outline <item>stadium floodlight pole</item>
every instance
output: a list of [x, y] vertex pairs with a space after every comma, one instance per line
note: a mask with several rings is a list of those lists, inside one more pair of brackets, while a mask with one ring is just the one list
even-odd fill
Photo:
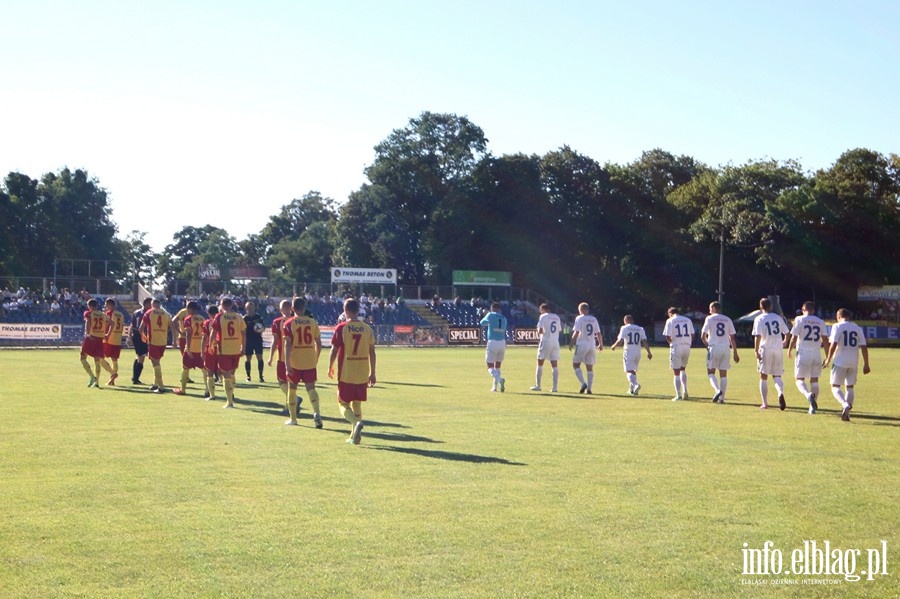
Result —
[[720, 234], [720, 244], [719, 261], [718, 284], [717, 294], [718, 296], [718, 302], [721, 307], [723, 300], [723, 279], [724, 247], [724, 227]]

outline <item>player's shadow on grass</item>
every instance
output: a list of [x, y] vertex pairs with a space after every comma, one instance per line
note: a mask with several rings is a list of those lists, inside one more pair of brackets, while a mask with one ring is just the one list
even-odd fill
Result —
[[388, 451], [423, 457], [453, 461], [475, 463], [490, 463], [517, 466], [526, 466], [527, 464], [508, 460], [496, 457], [436, 450], [379, 445], [365, 445], [367, 449], [382, 451]]
[[418, 383], [401, 382], [393, 381], [378, 381], [376, 387], [382, 384], [387, 385], [407, 386], [420, 387], [441, 388], [445, 386], [436, 384]]
[[392, 433], [388, 432], [384, 433], [376, 432], [371, 432], [368, 427], [370, 424], [364, 421], [365, 426], [364, 431], [364, 436], [368, 438], [378, 439], [386, 441], [403, 442], [415, 442], [437, 444], [441, 444], [445, 442], [424, 437], [403, 433]]
[[[243, 399], [235, 397], [234, 404], [238, 407], [249, 406], [249, 411], [269, 415], [283, 415], [284, 404], [277, 402], [248, 399]], [[219, 397], [218, 394], [216, 399], [223, 400], [225, 399], [224, 395]]]

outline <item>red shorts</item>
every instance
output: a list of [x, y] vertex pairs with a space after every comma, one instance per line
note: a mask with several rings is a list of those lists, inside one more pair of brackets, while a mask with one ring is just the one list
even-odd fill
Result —
[[148, 350], [148, 355], [151, 360], [159, 360], [163, 357], [166, 347], [166, 346], [149, 345]]
[[216, 371], [218, 367], [218, 359], [216, 354], [205, 353], [203, 356], [203, 367], [211, 373]]
[[200, 369], [204, 368], [204, 361], [202, 353], [195, 353], [189, 354], [185, 352], [182, 358], [183, 369], [200, 368]]
[[185, 353], [186, 341], [186, 337], [179, 337], [178, 341], [178, 345], [181, 353], [183, 354]]
[[317, 372], [315, 368], [311, 369], [303, 369], [305, 370], [292, 369], [290, 374], [287, 378], [291, 383], [298, 384], [301, 382], [308, 384], [315, 383], [317, 379]]
[[219, 371], [224, 372], [235, 371], [239, 367], [241, 355], [237, 354], [238, 355], [218, 355], [218, 359], [217, 362]]
[[367, 383], [359, 384], [355, 384], [342, 382], [338, 382], [338, 400], [345, 403], [349, 403], [353, 401], [359, 401], [363, 402], [367, 400]]
[[94, 358], [101, 359], [104, 357], [104, 344], [102, 338], [90, 336], [85, 338], [81, 347], [81, 353]]
[[103, 342], [103, 351], [104, 357], [113, 359], [114, 360], [118, 360], [120, 356], [122, 347], [121, 345], [114, 345]]
[[285, 362], [279, 361], [276, 368], [277, 374], [277, 380], [280, 382], [287, 382], [287, 379]]

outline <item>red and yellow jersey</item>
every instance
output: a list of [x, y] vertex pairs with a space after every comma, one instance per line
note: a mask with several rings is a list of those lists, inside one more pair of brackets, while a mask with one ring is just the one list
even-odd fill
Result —
[[363, 384], [368, 382], [370, 374], [370, 366], [369, 361], [370, 351], [375, 345], [373, 330], [365, 323], [358, 321], [347, 321], [338, 324], [335, 330], [331, 345], [337, 349], [338, 381], [353, 384]]
[[188, 331], [190, 334], [189, 338], [190, 342], [185, 348], [193, 354], [197, 354], [202, 353], [202, 342], [204, 318], [198, 314], [193, 315], [188, 315], [183, 319], [181, 328], [184, 333], [186, 338], [188, 338]]
[[188, 309], [185, 307], [178, 311], [173, 318], [179, 332], [179, 338], [186, 338], [185, 320], [188, 316]]
[[273, 336], [273, 345], [276, 349], [278, 357], [278, 362], [284, 362], [283, 345], [282, 346], [283, 336], [283, 324], [285, 320], [285, 316], [281, 316], [273, 320], [271, 327], [271, 332]]
[[85, 336], [104, 338], [109, 324], [109, 317], [103, 312], [99, 310], [88, 310], [84, 312], [84, 319], [86, 323]]
[[203, 348], [203, 351], [208, 354], [216, 354], [216, 337], [215, 332], [212, 327], [213, 319], [211, 318], [206, 318], [202, 324], [202, 334], [206, 339], [206, 344]]
[[106, 343], [113, 346], [117, 345], [121, 345], [122, 338], [124, 331], [125, 322], [124, 315], [118, 310], [111, 310], [106, 312], [106, 314], [112, 324], [109, 334], [106, 338]]
[[285, 351], [289, 345], [291, 349], [291, 357], [290, 368], [300, 370], [308, 370], [316, 368], [321, 344], [319, 328], [315, 320], [308, 316], [296, 316], [287, 320], [283, 326], [283, 332]]
[[216, 333], [217, 340], [219, 344], [219, 355], [228, 356], [241, 355], [243, 351], [243, 344], [245, 336], [246, 324], [243, 318], [240, 314], [233, 312], [221, 312], [215, 315], [212, 326]]
[[165, 347], [168, 343], [168, 334], [171, 324], [171, 317], [166, 311], [160, 308], [154, 308], [144, 314], [143, 321], [143, 328], [148, 332], [148, 345], [160, 347]]

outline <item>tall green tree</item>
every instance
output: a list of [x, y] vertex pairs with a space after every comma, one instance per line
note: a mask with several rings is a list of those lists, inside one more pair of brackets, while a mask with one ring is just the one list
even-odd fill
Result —
[[[173, 243], [167, 245], [159, 256], [156, 270], [158, 275], [171, 282], [176, 279], [193, 280], [197, 278], [197, 271], [193, 270], [194, 266], [201, 264], [195, 259], [203, 252], [212, 253], [202, 245], [215, 233], [218, 240], [223, 240], [233, 239], [222, 229], [208, 224], [201, 227], [185, 226], [173, 235]], [[232, 260], [237, 254], [236, 246], [233, 251], [224, 251], [220, 253]], [[233, 262], [224, 263], [212, 262], [221, 268], [231, 266]]]
[[106, 190], [84, 170], [72, 170], [65, 168], [56, 173], [47, 173], [38, 181], [20, 173], [9, 173], [4, 181], [3, 197], [5, 205], [4, 224], [7, 230], [9, 250], [2, 259], [3, 268], [12, 274], [38, 276], [52, 272], [55, 259], [120, 261], [122, 258]]
[[128, 282], [135, 281], [145, 285], [150, 285], [155, 277], [156, 266], [160, 257], [155, 253], [146, 241], [146, 232], [134, 230], [127, 235], [125, 239], [120, 241], [120, 250], [129, 272]]
[[858, 285], [896, 284], [900, 279], [900, 237], [896, 234], [900, 227], [900, 177], [898, 173], [896, 155], [889, 158], [868, 149], [855, 149], [846, 152], [828, 169], [820, 170], [815, 174], [811, 189], [811, 196], [818, 205], [813, 215], [819, 217], [811, 225], [823, 241], [821, 272], [833, 274], [827, 282], [845, 300], [854, 300]]
[[666, 306], [673, 304], [686, 308], [702, 304], [709, 296], [703, 285], [703, 275], [709, 270], [712, 259], [702, 246], [697, 244], [686, 232], [691, 220], [669, 202], [669, 195], [679, 187], [690, 182], [704, 166], [688, 156], [676, 156], [659, 148], [643, 153], [638, 160], [623, 166], [612, 164], [605, 165], [615, 186], [629, 199], [627, 205], [631, 207], [633, 223], [625, 237], [631, 240], [628, 246], [628, 254], [622, 258], [623, 272], [627, 274], [627, 284], [631, 291], [630, 299], [626, 296], [623, 310], [631, 312], [644, 323], [659, 318]]
[[396, 208], [397, 201], [395, 196], [384, 186], [364, 184], [360, 189], [350, 194], [348, 200], [341, 208], [335, 230], [335, 245], [334, 264], [340, 266], [350, 266], [380, 268], [398, 268], [399, 272], [403, 272], [406, 280], [414, 280], [416, 270], [414, 265], [419, 255], [419, 248], [413, 242], [418, 239], [409, 229], [409, 223]]
[[[780, 293], [785, 289], [777, 270], [783, 262], [781, 256], [785, 247], [785, 237], [779, 230], [776, 211], [780, 198], [785, 194], [796, 193], [808, 180], [797, 161], [762, 160], [749, 162], [740, 166], [728, 165], [719, 169], [704, 168], [689, 182], [674, 190], [669, 196], [673, 204], [692, 221], [687, 230], [697, 243], [720, 250], [726, 258], [723, 276], [724, 287], [739, 306], [751, 307], [755, 303], [751, 298], [771, 293]], [[717, 287], [718, 266], [708, 268], [705, 287], [712, 293]]]
[[[389, 137], [375, 147], [376, 156], [373, 164], [366, 168], [365, 173], [377, 190], [383, 188], [387, 193], [377, 192], [383, 207], [393, 212], [386, 220], [395, 220], [400, 226], [389, 230], [382, 227], [378, 229], [387, 237], [379, 242], [382, 254], [391, 261], [388, 265], [398, 268], [398, 276], [402, 282], [425, 282], [427, 260], [423, 246], [425, 233], [429, 228], [434, 210], [449, 194], [468, 184], [475, 167], [486, 154], [487, 141], [482, 130], [463, 116], [425, 112], [417, 118], [411, 119], [407, 127], [393, 131]], [[367, 198], [374, 199], [370, 192], [365, 192], [357, 201]], [[405, 240], [397, 239], [399, 235], [408, 236]], [[390, 199], [390, 205], [384, 205], [383, 200]]]

